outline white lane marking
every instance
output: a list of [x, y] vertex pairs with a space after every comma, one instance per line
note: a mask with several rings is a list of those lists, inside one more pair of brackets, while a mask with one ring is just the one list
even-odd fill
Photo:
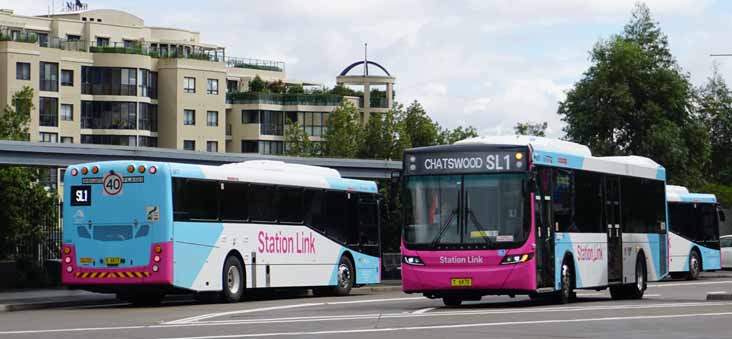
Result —
[[706, 293], [710, 294], [726, 294], [731, 292], [728, 291], [711, 291]]
[[229, 335], [184, 337], [162, 338], [160, 339], [223, 339], [236, 338], [259, 337], [286, 336], [324, 335], [333, 334], [376, 333], [381, 332], [413, 331], [420, 330], [449, 329], [505, 326], [528, 325], [563, 323], [601, 322], [604, 321], [666, 319], [697, 317], [712, 317], [731, 316], [732, 312], [719, 312], [715, 313], [681, 314], [675, 315], [652, 315], [620, 317], [586, 318], [584, 319], [564, 319], [508, 322], [496, 322], [464, 324], [421, 326], [359, 329], [347, 330], [315, 331], [308, 332], [304, 331], [298, 332], [276, 332], [249, 334]]
[[670, 287], [687, 286], [703, 285], [724, 284], [732, 284], [732, 281], [712, 281], [710, 282], [696, 282], [674, 283], [662, 283], [648, 284], [647, 287], [650, 288]]
[[317, 306], [325, 305], [325, 303], [305, 303], [303, 304], [287, 305], [258, 308], [226, 312], [212, 313], [166, 322], [161, 323], [167, 325], [185, 324], [207, 319], [230, 315], [251, 313], [278, 310], [290, 309], [306, 307]]
[[644, 297], [661, 297], [661, 295], [659, 294], [644, 294]]
[[605, 293], [581, 293], [583, 294], [578, 293], [577, 296], [578, 297], [583, 297], [600, 296], [606, 296], [609, 294]]
[[423, 314], [436, 309], [435, 307], [429, 307], [431, 308], [426, 308], [418, 310], [411, 312], [411, 314]]
[[224, 312], [205, 314], [197, 316], [161, 323], [165, 325], [181, 324], [197, 322], [202, 320], [226, 316], [251, 313], [299, 308], [305, 307], [334, 305], [355, 304], [384, 302], [398, 302], [416, 300], [424, 300], [424, 297], [411, 297], [409, 298], [398, 298], [376, 299], [355, 300], [351, 301], [329, 302], [310, 303], [289, 305], [268, 307]]
[[179, 328], [209, 326], [218, 326], [296, 322], [342, 320], [354, 320], [386, 318], [433, 317], [468, 315], [509, 314], [557, 312], [590, 311], [624, 309], [678, 308], [691, 307], [732, 306], [732, 302], [696, 302], [692, 303], [649, 304], [641, 305], [627, 304], [623, 305], [582, 307], [548, 307], [529, 310], [503, 309], [497, 309], [477, 311], [452, 311], [432, 312], [420, 314], [402, 313], [375, 314], [355, 315], [327, 316], [299, 317], [243, 320], [233, 321], [212, 321], [181, 324], [168, 324], [154, 325], [78, 328], [33, 330], [0, 331], [0, 335], [55, 333], [72, 332], [145, 329], [174, 328]]

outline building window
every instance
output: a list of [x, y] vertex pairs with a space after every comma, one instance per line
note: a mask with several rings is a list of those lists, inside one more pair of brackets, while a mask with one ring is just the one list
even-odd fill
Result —
[[218, 152], [218, 142], [216, 141], [207, 141], [207, 152]]
[[94, 67], [82, 66], [81, 72], [81, 93], [93, 95], [114, 95], [137, 96], [137, 69], [133, 68]]
[[73, 143], [73, 137], [61, 137], [60, 139], [61, 143]]
[[123, 45], [125, 49], [129, 49], [134, 48], [138, 45], [136, 41], [134, 40], [123, 40]]
[[[139, 103], [139, 123], [138, 128], [141, 130], [146, 130], [154, 132], [158, 132], [157, 111], [157, 105], [144, 103]], [[156, 147], [155, 145], [150, 147]]]
[[266, 135], [277, 135], [282, 136], [284, 131], [284, 122], [285, 112], [277, 111], [261, 111], [260, 128], [261, 134]]
[[195, 82], [195, 78], [191, 77], [185, 77], [184, 80], [184, 92], [187, 93], [195, 93], [196, 89]]
[[139, 136], [139, 146], [144, 147], [158, 147], [158, 141], [156, 137]]
[[242, 115], [242, 124], [260, 123], [259, 122], [259, 111], [255, 110], [243, 110], [241, 111]]
[[258, 142], [256, 141], [246, 140], [242, 140], [241, 143], [241, 152], [244, 153], [258, 153]]
[[133, 146], [137, 146], [137, 137], [130, 135], [81, 135], [81, 144], [93, 144], [112, 145]]
[[207, 94], [219, 95], [218, 94], [218, 80], [216, 79], [208, 79], [207, 88]]
[[109, 46], [110, 42], [110, 39], [105, 37], [97, 37], [96, 40], [96, 46], [98, 47], [102, 47]]
[[137, 69], [133, 68], [122, 68], [120, 72], [120, 95], [137, 96]]
[[207, 126], [218, 126], [218, 112], [216, 111], [208, 111], [207, 114]]
[[60, 119], [63, 121], [73, 121], [73, 105], [69, 104], [61, 104], [61, 110]]
[[227, 92], [230, 93], [234, 93], [239, 91], [239, 85], [237, 80], [227, 80]]
[[183, 143], [183, 148], [184, 150], [195, 151], [195, 141], [193, 140], [184, 140]]
[[184, 125], [195, 125], [195, 110], [184, 110]]
[[139, 79], [140, 92], [140, 96], [152, 98], [157, 100], [157, 72], [152, 72], [146, 69], [140, 69]]
[[64, 86], [73, 86], [73, 81], [74, 75], [73, 70], [61, 70], [61, 85]]
[[30, 63], [23, 63], [19, 62], [17, 63], [16, 64], [16, 79], [19, 80], [30, 80]]
[[57, 133], [53, 133], [41, 132], [40, 135], [41, 142], [53, 143], [57, 143], [58, 141], [58, 135]]
[[39, 33], [37, 32], [36, 34], [38, 41], [40, 47], [48, 47], [48, 34], [46, 33]]
[[259, 141], [258, 148], [258, 153], [265, 155], [279, 155], [283, 154], [283, 141], [268, 141]]
[[137, 104], [133, 102], [81, 101], [81, 128], [100, 129], [137, 129]]
[[67, 41], [80, 41], [81, 39], [82, 38], [78, 35], [68, 35], [67, 33]]
[[54, 63], [40, 62], [40, 91], [49, 91], [58, 92], [58, 64]]
[[299, 112], [299, 121], [305, 132], [308, 136], [320, 136], [324, 135], [327, 123], [328, 113], [316, 112]]
[[58, 98], [44, 97], [39, 97], [39, 112], [40, 126], [54, 127], [58, 127]]

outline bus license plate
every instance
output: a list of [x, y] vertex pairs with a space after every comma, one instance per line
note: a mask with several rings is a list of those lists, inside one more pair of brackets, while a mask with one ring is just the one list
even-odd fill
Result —
[[105, 264], [110, 265], [119, 265], [121, 262], [121, 258], [117, 257], [109, 257], [105, 258]]
[[472, 286], [472, 279], [470, 278], [455, 278], [451, 279], [451, 286], [454, 287], [468, 287]]

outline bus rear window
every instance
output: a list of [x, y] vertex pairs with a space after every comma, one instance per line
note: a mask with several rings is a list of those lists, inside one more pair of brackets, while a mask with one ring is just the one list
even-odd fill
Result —
[[118, 226], [97, 226], [93, 228], [93, 234], [94, 240], [103, 241], [121, 241], [128, 240], [132, 238], [132, 225], [120, 225]]

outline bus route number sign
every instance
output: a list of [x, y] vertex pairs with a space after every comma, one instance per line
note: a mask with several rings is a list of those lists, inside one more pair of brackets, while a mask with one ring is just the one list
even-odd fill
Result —
[[78, 186], [71, 186], [71, 206], [91, 206], [91, 186], [87, 185], [82, 185]]
[[105, 193], [109, 195], [116, 195], [120, 193], [123, 185], [123, 181], [122, 177], [115, 173], [110, 173], [104, 177], [103, 182], [103, 188]]

